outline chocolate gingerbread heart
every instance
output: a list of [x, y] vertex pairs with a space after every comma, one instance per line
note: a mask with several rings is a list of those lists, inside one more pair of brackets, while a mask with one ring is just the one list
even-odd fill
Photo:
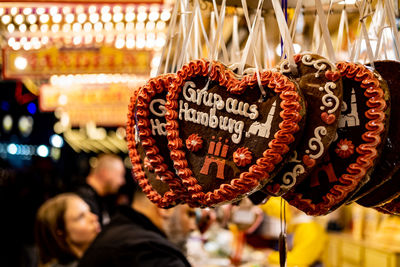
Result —
[[138, 183], [151, 201], [163, 208], [167, 208], [175, 205], [183, 201], [187, 194], [179, 178], [173, 172], [173, 164], [169, 156], [169, 151], [167, 147], [167, 142], [165, 126], [165, 110], [164, 106], [167, 90], [175, 76], [172, 74], [166, 74], [151, 79], [142, 87], [137, 92], [131, 99], [129, 107], [127, 130], [127, 139], [130, 156], [133, 167], [132, 172]]
[[384, 61], [378, 61], [374, 62], [375, 68], [386, 81], [388, 84], [391, 100], [391, 108], [390, 125], [385, 145], [381, 154], [381, 158], [374, 171], [371, 175], [370, 181], [364, 185], [356, 195], [354, 199], [358, 198], [357, 203], [366, 207], [370, 207], [379, 206], [389, 201], [397, 196], [400, 188], [400, 126], [399, 122], [400, 108], [400, 81], [399, 77], [400, 73], [400, 62], [386, 60]]
[[306, 101], [307, 107], [307, 118], [304, 133], [291, 158], [282, 169], [262, 190], [268, 194], [279, 196], [287, 192], [304, 180], [319, 163], [326, 153], [335, 136], [342, 102], [342, 84], [341, 77], [335, 66], [325, 58], [315, 54], [307, 53], [295, 55], [295, 61], [297, 65], [297, 74], [291, 73], [288, 60], [283, 60], [279, 65], [278, 70], [287, 76], [297, 81]]
[[324, 215], [340, 206], [352, 196], [368, 178], [368, 174], [372, 171], [382, 146], [382, 141], [385, 136], [388, 122], [388, 91], [379, 75], [360, 64], [341, 62], [336, 65], [342, 77], [343, 85], [343, 101], [336, 141], [330, 146], [329, 151], [323, 162], [301, 183], [291, 191], [283, 196], [292, 205], [310, 215]]
[[[283, 161], [293, 148], [293, 143], [301, 134], [299, 123], [305, 114], [304, 103], [294, 83], [280, 73], [267, 71], [239, 77], [221, 63], [196, 60], [185, 65], [178, 72], [172, 87], [167, 96], [167, 126], [169, 146], [176, 170], [190, 193], [193, 205], [212, 206], [237, 200], [258, 189], [268, 181], [276, 166]], [[264, 96], [259, 82], [266, 91]]]

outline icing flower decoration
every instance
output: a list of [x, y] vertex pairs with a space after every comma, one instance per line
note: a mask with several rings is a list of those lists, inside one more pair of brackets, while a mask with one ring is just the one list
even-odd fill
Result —
[[144, 159], [144, 167], [150, 171], [153, 171], [154, 169], [150, 162], [150, 161], [146, 156]]
[[350, 157], [354, 152], [354, 146], [352, 143], [352, 141], [346, 139], [341, 139], [337, 145], [337, 147], [335, 150], [338, 156], [344, 159]]
[[239, 166], [243, 167], [249, 164], [251, 164], [250, 163], [252, 159], [252, 152], [247, 149], [249, 148], [243, 147], [239, 147], [233, 154], [233, 159], [236, 165]]
[[203, 142], [202, 138], [197, 134], [193, 134], [189, 136], [186, 141], [186, 146], [190, 151], [195, 152], [202, 148]]

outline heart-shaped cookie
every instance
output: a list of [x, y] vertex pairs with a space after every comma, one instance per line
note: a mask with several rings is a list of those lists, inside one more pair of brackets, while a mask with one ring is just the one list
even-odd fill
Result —
[[391, 104], [390, 126], [388, 132], [385, 145], [384, 145], [379, 162], [371, 175], [371, 179], [366, 183], [354, 197], [354, 200], [358, 198], [357, 203], [366, 207], [372, 207], [381, 205], [392, 199], [398, 194], [400, 183], [400, 124], [398, 123], [400, 119], [400, 81], [399, 77], [400, 73], [400, 62], [385, 60], [374, 62], [375, 68], [387, 83], [390, 92]]
[[138, 183], [151, 201], [163, 208], [171, 207], [184, 200], [187, 194], [179, 178], [173, 172], [173, 164], [169, 156], [169, 151], [167, 147], [167, 142], [165, 126], [165, 109], [164, 107], [167, 90], [175, 76], [172, 74], [166, 74], [151, 79], [132, 96], [129, 108], [127, 128], [127, 138], [130, 157], [133, 166], [132, 173]]
[[283, 167], [281, 171], [263, 188], [264, 192], [277, 196], [282, 195], [297, 185], [307, 177], [324, 156], [327, 152], [330, 145], [335, 137], [343, 94], [341, 77], [335, 66], [325, 58], [315, 54], [305, 53], [294, 56], [297, 67], [297, 74], [291, 73], [288, 60], [284, 60], [279, 64], [278, 71], [291, 78], [297, 81], [307, 103], [307, 118], [304, 133], [291, 158]]
[[[169, 146], [174, 165], [189, 193], [193, 204], [201, 206], [211, 206], [234, 201], [259, 188], [270, 179], [270, 175], [292, 150], [293, 143], [301, 133], [299, 123], [305, 114], [304, 102], [294, 83], [280, 73], [270, 71], [260, 72], [258, 81], [256, 74], [239, 77], [221, 63], [204, 60], [195, 60], [185, 65], [177, 73], [173, 86], [167, 96], [167, 126]], [[259, 82], [265, 90], [265, 96], [260, 89]]]
[[382, 140], [385, 136], [388, 122], [388, 91], [379, 75], [360, 64], [341, 62], [336, 65], [342, 77], [343, 85], [343, 101], [336, 140], [330, 147], [327, 155], [319, 166], [302, 182], [291, 191], [282, 196], [292, 205], [310, 215], [323, 215], [335, 209], [349, 199], [362, 185], [368, 179], [368, 175], [373, 169], [383, 144]]

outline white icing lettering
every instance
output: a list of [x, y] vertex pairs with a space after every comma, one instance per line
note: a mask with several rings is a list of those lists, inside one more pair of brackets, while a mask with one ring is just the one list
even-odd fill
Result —
[[[179, 101], [179, 106], [178, 119], [209, 127], [226, 131], [232, 134], [231, 138], [233, 142], [237, 144], [241, 142], [243, 135], [245, 123], [242, 121], [224, 116], [217, 116], [217, 110], [224, 110], [229, 113], [246, 117], [254, 121], [259, 115], [258, 106], [255, 104], [249, 105], [251, 104], [232, 98], [228, 98], [225, 102], [219, 94], [208, 92], [206, 88], [200, 89], [195, 88], [195, 83], [191, 82], [186, 82], [183, 87], [183, 91], [182, 92], [184, 99]], [[249, 132], [264, 138], [269, 138], [271, 125], [276, 107], [276, 100], [272, 106], [265, 123], [256, 122], [250, 127]], [[165, 115], [165, 101], [158, 100], [151, 104], [151, 108], [152, 112], [157, 114], [157, 116]], [[165, 125], [157, 124], [157, 120], [152, 122], [153, 135], [156, 131], [161, 133], [165, 133]], [[188, 102], [198, 105], [198, 106], [203, 105], [210, 108], [209, 112], [202, 112], [190, 107]], [[160, 103], [159, 111], [155, 110], [154, 106], [156, 103]], [[246, 136], [250, 134], [247, 132]]]
[[234, 126], [234, 130], [235, 134], [232, 135], [232, 141], [235, 143], [239, 143], [242, 137], [242, 135], [244, 127], [244, 122], [242, 121], [237, 121]]
[[[186, 100], [191, 102], [195, 102], [196, 100], [196, 93], [194, 89], [192, 88], [195, 88], [195, 84], [192, 82], [186, 82], [183, 87], [183, 95], [185, 99]], [[189, 90], [187, 89], [190, 85], [192, 87]], [[188, 91], [190, 95], [187, 95], [186, 91]]]
[[[194, 90], [195, 86], [194, 82], [186, 82], [183, 87], [183, 95], [185, 100], [192, 103], [199, 105], [204, 105], [208, 107], [213, 107], [219, 110], [225, 109], [228, 113], [230, 113], [247, 117], [253, 120], [257, 118], [259, 114], [257, 105], [253, 104], [253, 105], [231, 98], [226, 99], [226, 105], [221, 96], [215, 93], [208, 92], [205, 88], [199, 89]], [[247, 111], [250, 110], [250, 113]]]
[[[259, 113], [257, 107], [258, 106], [254, 104], [250, 106], [251, 115], [250, 113], [249, 118], [253, 120], [254, 120], [258, 117]], [[275, 102], [274, 103], [275, 105]]]
[[218, 126], [218, 118], [215, 114], [216, 111], [215, 108], [212, 108], [210, 111], [209, 126], [212, 128], [217, 128]]
[[[154, 114], [156, 116], [161, 117], [165, 116], [166, 112], [165, 105], [165, 100], [161, 99], [155, 99], [150, 102], [150, 106], [149, 108], [152, 114]], [[154, 105], [156, 104], [159, 103], [159, 111], [155, 110]]]
[[155, 135], [165, 135], [166, 137], [167, 133], [166, 128], [165, 129], [166, 123], [161, 123], [158, 119], [152, 120], [154, 119], [150, 119], [151, 126], [152, 130], [152, 134]]

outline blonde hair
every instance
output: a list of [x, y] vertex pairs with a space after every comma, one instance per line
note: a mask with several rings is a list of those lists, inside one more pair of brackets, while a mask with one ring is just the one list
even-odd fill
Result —
[[72, 251], [66, 240], [65, 217], [65, 213], [67, 209], [68, 201], [77, 198], [81, 198], [77, 195], [72, 193], [65, 193], [56, 196], [46, 201], [39, 209], [37, 213], [35, 227], [35, 237], [39, 250], [39, 254], [40, 262], [43, 264], [56, 260], [61, 263], [66, 263], [78, 259]]

